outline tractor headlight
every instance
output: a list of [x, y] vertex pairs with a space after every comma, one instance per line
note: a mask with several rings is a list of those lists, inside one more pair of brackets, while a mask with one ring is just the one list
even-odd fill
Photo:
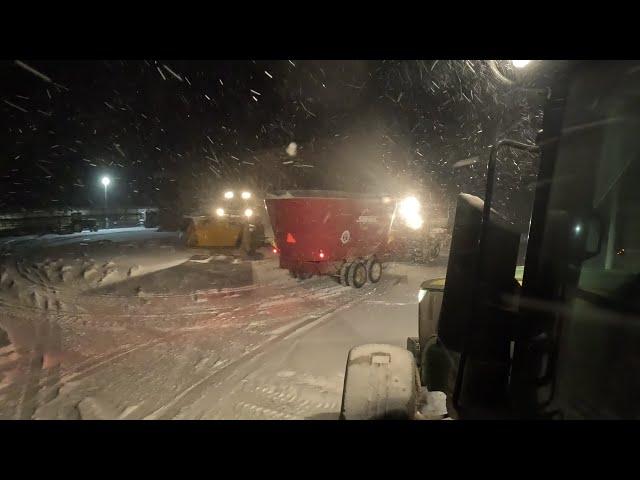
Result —
[[225, 210], [222, 208], [217, 208], [216, 211], [216, 215], [220, 217], [224, 216], [225, 214]]
[[245, 208], [244, 214], [247, 218], [251, 218], [253, 215], [253, 210], [249, 208], [247, 208], [246, 210]]
[[511, 60], [513, 66], [519, 69], [526, 67], [531, 61], [532, 60]]
[[398, 213], [408, 227], [414, 230], [417, 230], [421, 228], [424, 222], [420, 213], [420, 203], [416, 198], [411, 196], [406, 198], [401, 201], [398, 207]]
[[246, 200], [250, 199], [252, 195], [251, 192], [245, 191], [244, 190], [241, 194], [241, 198], [244, 200]]
[[234, 197], [234, 192], [232, 191], [228, 191], [224, 193], [224, 198], [227, 199], [233, 199]]

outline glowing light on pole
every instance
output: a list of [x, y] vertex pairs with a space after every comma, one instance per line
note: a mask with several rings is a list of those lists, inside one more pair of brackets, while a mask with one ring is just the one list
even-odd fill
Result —
[[102, 176], [101, 182], [104, 187], [105, 197], [105, 208], [107, 208], [107, 191], [108, 187], [111, 182], [110, 178], [108, 176], [104, 176], [103, 178]]
[[111, 182], [110, 178], [108, 176], [104, 176], [101, 178], [101, 182], [104, 187], [104, 191], [105, 211], [105, 227], [108, 227], [108, 220], [107, 207], [108, 203], [107, 198], [107, 193], [108, 187]]

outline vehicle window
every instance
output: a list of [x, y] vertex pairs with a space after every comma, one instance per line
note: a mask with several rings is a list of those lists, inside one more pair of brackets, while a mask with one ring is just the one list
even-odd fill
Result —
[[[555, 199], [584, 220], [577, 219], [573, 227], [574, 236], [593, 242], [588, 236], [597, 234], [586, 223], [590, 214], [594, 214], [598, 221], [598, 228], [602, 242], [600, 253], [580, 263], [579, 288], [610, 297], [634, 279], [640, 269], [639, 245], [640, 218], [637, 214], [640, 207], [640, 195], [636, 185], [640, 172], [640, 138], [637, 134], [640, 127], [640, 72], [635, 64], [629, 63], [607, 72], [598, 72], [577, 83], [570, 94], [558, 159], [557, 170], [558, 181], [554, 188]], [[576, 242], [572, 246], [576, 248], [582, 243]]]
[[[540, 161], [530, 149], [545, 121], [547, 102], [559, 100], [548, 89], [573, 62], [537, 60], [170, 60], [1, 60], [0, 199], [0, 419], [336, 419], [340, 414], [347, 356], [354, 346], [369, 344], [413, 348], [413, 360], [422, 367], [423, 345], [444, 369], [418, 378], [440, 378], [444, 389], [456, 381], [455, 362], [470, 359], [467, 375], [492, 376], [468, 384], [502, 399], [517, 346], [512, 333], [530, 274], [524, 266]], [[631, 374], [637, 372], [637, 333], [628, 329], [640, 303], [640, 65], [636, 62], [587, 62], [554, 109], [565, 109], [551, 185], [546, 191], [553, 233], [538, 250], [548, 253], [565, 334], [562, 396], [576, 416], [634, 416]], [[527, 144], [525, 150], [509, 147], [496, 156], [491, 219], [505, 228], [491, 228], [483, 246], [488, 254], [478, 260], [482, 199], [486, 196], [488, 152], [504, 138]], [[456, 208], [459, 198], [465, 199], [468, 219], [454, 243]], [[486, 352], [468, 340], [468, 325], [474, 325], [478, 346], [486, 341]], [[367, 347], [383, 366], [389, 357]], [[450, 314], [449, 334], [439, 321]], [[462, 293], [444, 300], [446, 289]], [[418, 391], [412, 401], [432, 392]]]
[[[569, 279], [574, 269], [578, 271], [575, 287], [569, 286], [566, 292], [570, 312], [562, 315], [557, 397], [566, 418], [598, 417], [603, 418], [638, 418], [638, 410], [632, 398], [636, 398], [640, 390], [635, 374], [639, 362], [637, 344], [640, 339], [639, 304], [640, 282], [640, 192], [637, 187], [640, 176], [640, 71], [637, 64], [625, 62], [620, 64], [610, 64], [607, 69], [591, 69], [580, 76], [569, 93], [556, 169], [558, 181], [552, 188], [550, 208], [564, 212], [570, 223], [566, 227], [569, 237], [567, 251], [570, 265], [566, 274]], [[585, 244], [596, 245], [599, 235], [602, 247], [599, 252], [585, 252]]]

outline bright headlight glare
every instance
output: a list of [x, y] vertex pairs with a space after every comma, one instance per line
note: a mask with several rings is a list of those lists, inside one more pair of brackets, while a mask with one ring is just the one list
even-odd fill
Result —
[[405, 221], [408, 227], [414, 230], [417, 230], [421, 228], [424, 222], [420, 215], [421, 214], [416, 214], [413, 216], [405, 218]]
[[513, 66], [520, 69], [525, 67], [532, 61], [530, 60], [511, 60]]
[[227, 199], [233, 199], [234, 197], [234, 192], [232, 191], [228, 191], [224, 193], [224, 198]]
[[399, 209], [401, 215], [404, 216], [411, 215], [411, 214], [419, 212], [420, 208], [420, 203], [416, 198], [411, 196], [404, 199], [400, 202]]
[[418, 295], [418, 302], [421, 302], [426, 294], [427, 292], [428, 291], [424, 289], [420, 289]]
[[420, 202], [414, 197], [410, 196], [402, 200], [399, 205], [398, 212], [400, 216], [409, 228], [416, 230], [421, 228], [423, 224], [423, 220], [420, 214]]
[[246, 191], [244, 191], [241, 193], [241, 197], [243, 200], [247, 200], [251, 198], [251, 193]]
[[244, 215], [248, 218], [252, 217], [253, 213], [253, 210], [249, 208], [248, 208], [244, 211]]
[[217, 208], [216, 211], [216, 215], [222, 217], [220, 216], [224, 216], [225, 212], [223, 208]]

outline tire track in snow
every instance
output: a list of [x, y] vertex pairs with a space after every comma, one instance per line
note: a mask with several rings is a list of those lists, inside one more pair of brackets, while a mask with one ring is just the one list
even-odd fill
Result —
[[377, 284], [376, 288], [365, 293], [361, 291], [355, 293], [364, 293], [360, 296], [356, 295], [349, 301], [318, 314], [311, 315], [308, 320], [293, 322], [294, 326], [272, 337], [242, 356], [226, 365], [218, 370], [211, 373], [185, 389], [171, 401], [143, 419], [170, 419], [175, 418], [186, 404], [190, 404], [203, 394], [203, 390], [216, 380], [228, 370], [236, 369], [249, 363], [268, 351], [272, 347], [285, 339], [290, 338], [300, 331], [313, 329], [331, 319], [334, 314], [347, 309], [363, 301], [383, 285], [388, 288], [392, 285], [392, 281], [382, 285]]
[[[74, 365], [61, 371], [58, 380], [52, 383], [48, 381], [43, 385], [41, 380], [39, 387], [46, 390], [43, 394], [39, 390], [35, 396], [46, 396], [47, 400], [43, 403], [36, 400], [26, 411], [34, 412], [51, 401], [56, 399], [57, 393], [53, 399], [49, 398], [52, 392], [57, 392], [66, 384], [88, 379], [94, 376], [99, 377], [101, 371], [119, 359], [146, 349], [151, 349], [159, 345], [168, 343], [192, 331], [193, 327], [184, 327], [177, 330], [173, 329], [147, 342], [112, 350], [104, 353], [93, 355]], [[342, 289], [343, 293], [351, 293], [353, 297], [350, 302], [331, 307], [317, 314], [311, 314], [307, 320], [289, 322], [289, 328], [280, 329], [277, 335], [265, 333], [268, 339], [231, 362], [221, 364], [204, 378], [192, 384], [185, 389], [169, 403], [156, 410], [155, 415], [159, 418], [172, 418], [165, 413], [173, 411], [175, 406], [192, 393], [197, 394], [199, 387], [204, 386], [208, 380], [230, 368], [234, 368], [256, 356], [262, 349], [271, 344], [293, 335], [296, 331], [307, 327], [315, 322], [317, 323], [339, 310], [346, 308], [365, 299], [367, 295], [358, 295], [363, 292]], [[335, 286], [331, 285], [319, 289], [311, 290], [309, 294], [323, 296], [322, 291], [326, 290], [329, 294], [328, 297], [333, 297]], [[244, 311], [259, 308], [268, 297], [263, 297], [249, 304], [245, 304]], [[11, 388], [19, 388], [24, 382], [10, 384], [4, 389], [0, 389], [0, 394]], [[16, 307], [45, 314], [40, 308], [21, 306]], [[242, 312], [229, 306], [228, 311], [240, 316]], [[182, 315], [204, 314], [208, 312], [191, 312]], [[207, 327], [213, 330], [218, 329], [217, 324]], [[56, 312], [55, 316], [60, 316], [60, 312]], [[148, 418], [155, 418], [154, 413]], [[90, 312], [84, 315], [95, 315]], [[35, 397], [32, 392], [31, 399]]]
[[[236, 371], [235, 379], [238, 375], [237, 370], [242, 368], [244, 372], [248, 369], [264, 355], [268, 353], [282, 341], [294, 337], [303, 332], [307, 332], [326, 324], [336, 314], [353, 306], [363, 302], [372, 294], [383, 293], [399, 283], [398, 279], [379, 283], [369, 291], [352, 291], [354, 295], [350, 300], [304, 321], [294, 321], [292, 327], [279, 333], [255, 349], [248, 355], [243, 356], [227, 366], [223, 370], [232, 369]], [[232, 381], [231, 377], [223, 378], [216, 378], [225, 372], [219, 371], [213, 373], [188, 389], [190, 392], [185, 391], [171, 402], [144, 419], [165, 419], [182, 418], [181, 411], [189, 405], [206, 397], [206, 392], [201, 391], [208, 386], [204, 383], [214, 384], [219, 380], [215, 388], [225, 388], [221, 384]], [[222, 395], [216, 402], [217, 405], [226, 398], [238, 393], [245, 386], [240, 382], [235, 382], [226, 394]], [[198, 392], [192, 391], [197, 387], [200, 392], [200, 398], [197, 398]], [[192, 394], [190, 398], [185, 398], [188, 393]], [[210, 412], [214, 409], [209, 407], [206, 412]], [[200, 418], [204, 414], [199, 414]]]

